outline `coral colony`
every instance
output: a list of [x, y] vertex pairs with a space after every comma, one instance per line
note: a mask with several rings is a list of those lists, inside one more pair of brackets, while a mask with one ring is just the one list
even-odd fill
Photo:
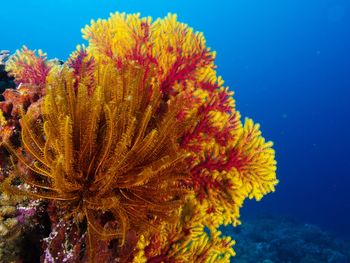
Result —
[[[228, 262], [235, 253], [233, 249], [234, 240], [218, 231], [221, 225], [239, 225], [240, 209], [245, 198], [261, 199], [266, 194], [273, 191], [277, 182], [275, 157], [271, 142], [265, 142], [258, 125], [248, 118], [242, 123], [230, 91], [216, 74], [214, 62], [215, 54], [206, 47], [203, 35], [178, 22], [174, 14], [152, 22], [151, 17], [141, 18], [139, 14], [128, 15], [115, 13], [107, 20], [94, 21], [82, 30], [84, 38], [88, 40], [88, 46], [78, 46], [65, 64], [50, 61], [42, 51], [32, 51], [24, 47], [7, 61], [6, 70], [14, 77], [17, 88], [5, 90], [0, 106], [1, 178], [1, 238], [15, 240], [22, 235], [31, 236], [35, 232], [40, 261], [46, 262]], [[24, 255], [19, 251], [14, 257]]]

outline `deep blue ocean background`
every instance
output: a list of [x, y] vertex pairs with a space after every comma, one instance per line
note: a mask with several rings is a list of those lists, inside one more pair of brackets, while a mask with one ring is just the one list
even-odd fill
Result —
[[278, 177], [280, 181], [276, 192], [267, 196], [260, 202], [247, 201], [242, 211], [243, 219], [266, 215], [289, 216], [301, 222], [314, 224], [344, 237], [350, 237], [350, 36], [350, 0], [233, 0], [229, 1], [169, 0], [124, 0], [45, 0], [31, 1], [1, 0], [0, 25], [1, 25], [0, 48], [13, 52], [24, 44], [33, 49], [42, 49], [52, 58], [66, 59], [78, 43], [83, 43], [80, 29], [92, 19], [107, 18], [110, 12], [141, 12], [142, 16], [163, 17], [169, 12], [177, 13], [180, 21], [187, 23], [196, 30], [204, 32], [208, 46], [217, 51], [218, 72], [225, 79], [225, 83], [234, 91], [238, 109], [243, 117], [248, 116], [261, 124], [264, 137], [274, 141], [278, 163]]

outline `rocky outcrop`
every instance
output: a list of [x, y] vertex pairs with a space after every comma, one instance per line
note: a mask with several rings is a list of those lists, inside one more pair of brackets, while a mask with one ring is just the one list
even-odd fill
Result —
[[[5, 65], [7, 60], [8, 59], [10, 54], [9, 51], [5, 50], [0, 50], [0, 94], [1, 94], [8, 88], [14, 88], [15, 86], [15, 84], [12, 77], [9, 76], [5, 69]], [[0, 100], [3, 100], [2, 94], [0, 97]]]
[[252, 220], [244, 220], [244, 224], [236, 228], [227, 228], [224, 233], [232, 236], [236, 241], [234, 248], [237, 254], [231, 261], [237, 263], [318, 263], [322, 262], [327, 263], [350, 263], [350, 244], [347, 242], [321, 229], [317, 226], [310, 224], [300, 223], [288, 218], [278, 217], [264, 217]]

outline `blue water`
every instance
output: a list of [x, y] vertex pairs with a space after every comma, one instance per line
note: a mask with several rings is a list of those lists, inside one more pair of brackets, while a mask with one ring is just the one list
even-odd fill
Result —
[[238, 108], [244, 116], [249, 116], [260, 123], [265, 137], [274, 141], [277, 154], [279, 184], [275, 193], [265, 197], [261, 203], [247, 202], [242, 212], [243, 216], [255, 216], [267, 214], [286, 215], [306, 223], [313, 223], [336, 233], [350, 237], [350, 108], [350, 0], [235, 0], [219, 1], [178, 0], [158, 1], [106, 0], [6, 1], [2, 0], [1, 5], [0, 22], [1, 26], [0, 49], [16, 50], [24, 44], [32, 49], [41, 48], [51, 56], [66, 59], [78, 43], [82, 42], [80, 29], [92, 19], [108, 17], [109, 13], [117, 11], [138, 12], [155, 18], [164, 16], [169, 12], [177, 13], [180, 20], [205, 33], [208, 45], [217, 51], [217, 60], [218, 70], [230, 87], [234, 90]]

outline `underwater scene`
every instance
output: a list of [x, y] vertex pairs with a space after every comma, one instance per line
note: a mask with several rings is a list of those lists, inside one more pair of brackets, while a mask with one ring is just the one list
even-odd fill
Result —
[[194, 262], [279, 263], [350, 263], [350, 106], [350, 0], [219, 0], [214, 2], [194, 0], [63, 0], [49, 1], [1, 0], [0, 62], [0, 263], [116, 262], [179, 263]]

